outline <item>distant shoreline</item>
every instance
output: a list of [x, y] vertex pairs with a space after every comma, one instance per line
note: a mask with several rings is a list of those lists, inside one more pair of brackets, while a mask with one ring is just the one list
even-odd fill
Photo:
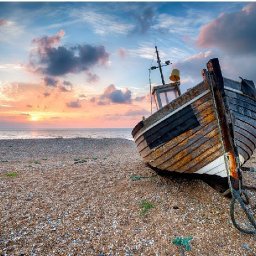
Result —
[[132, 140], [132, 136], [131, 133], [132, 129], [128, 128], [97, 128], [95, 129], [56, 129], [26, 130], [22, 130], [0, 131], [0, 140], [5, 139], [42, 139], [40, 138], [46, 139], [54, 138], [52, 139], [60, 138], [92, 138], [123, 138], [127, 139]]
[[116, 140], [120, 140], [135, 141], [132, 139], [116, 137], [110, 138], [106, 137], [100, 138], [93, 138], [83, 137], [67, 138], [60, 137], [56, 137], [54, 138], [21, 138], [5, 139], [1, 139], [0, 137], [0, 142], [3, 141], [18, 141], [37, 140], [81, 140], [79, 139], [86, 140]]

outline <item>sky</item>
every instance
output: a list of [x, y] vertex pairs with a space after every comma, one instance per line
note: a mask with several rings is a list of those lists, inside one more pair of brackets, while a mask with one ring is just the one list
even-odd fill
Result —
[[[30, 3], [0, 2], [0, 129], [61, 128], [132, 128], [143, 117], [150, 116], [149, 67], [157, 65], [154, 45], [157, 45], [162, 62], [169, 60], [172, 64], [163, 68], [164, 76], [167, 84], [172, 68], [178, 68], [181, 73], [181, 91], [184, 92], [201, 81], [201, 72], [208, 60], [215, 57], [219, 58], [224, 76], [239, 81], [239, 76], [256, 81], [255, 65], [256, 61], [256, 3], [236, 2], [79, 2], [58, 2]], [[153, 86], [161, 84], [161, 78], [158, 70], [152, 70], [151, 81]]]

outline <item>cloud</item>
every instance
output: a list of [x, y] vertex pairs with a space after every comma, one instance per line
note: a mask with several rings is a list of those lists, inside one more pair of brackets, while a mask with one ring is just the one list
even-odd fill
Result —
[[118, 56], [122, 58], [125, 58], [126, 57], [128, 53], [127, 50], [126, 50], [123, 48], [119, 48], [117, 52]]
[[145, 100], [146, 98], [146, 96], [138, 96], [134, 98], [134, 101], [140, 102]]
[[224, 13], [220, 15], [217, 19], [213, 20], [207, 24], [202, 27], [197, 41], [197, 44], [202, 47], [216, 47], [221, 49], [227, 52], [237, 54], [235, 55], [243, 54], [256, 53], [255, 41], [256, 43], [256, 3], [250, 3], [238, 12], [228, 13]]
[[62, 85], [59, 86], [59, 90], [62, 92], [71, 92], [73, 87], [72, 83], [68, 81], [63, 81]]
[[79, 98], [85, 99], [86, 97], [86, 95], [85, 94], [81, 94], [80, 93]]
[[173, 67], [178, 69], [180, 70], [181, 84], [181, 90], [183, 91], [194, 86], [201, 81], [202, 81], [201, 70], [205, 68], [206, 68], [206, 63], [212, 58], [218, 57], [218, 54], [211, 51], [207, 51], [205, 52], [200, 52], [196, 54], [192, 55], [185, 59], [174, 63]]
[[3, 26], [7, 24], [7, 20], [4, 19], [0, 19], [0, 26]]
[[153, 21], [155, 14], [154, 10], [152, 7], [148, 7], [144, 9], [139, 13], [134, 14], [135, 20], [137, 21], [136, 23], [136, 27], [134, 28], [134, 32], [141, 33], [145, 33], [149, 30], [153, 23]]
[[66, 104], [67, 107], [72, 108], [81, 108], [81, 104], [79, 100], [75, 100], [77, 101], [71, 101], [67, 103]]
[[145, 116], [150, 114], [150, 112], [144, 109], [139, 109], [141, 110], [131, 110], [127, 111], [124, 115], [129, 116]]
[[81, 21], [82, 21], [92, 26], [93, 29], [95, 33], [102, 36], [107, 35], [114, 34], [125, 35], [132, 31], [134, 27], [134, 25], [128, 24], [120, 21], [120, 18], [115, 16], [109, 15], [102, 12], [91, 11], [87, 11], [87, 10], [82, 9], [80, 10], [75, 10], [72, 15], [76, 18], [80, 17]]
[[4, 42], [12, 44], [16, 43], [17, 39], [24, 33], [24, 27], [16, 22], [11, 20], [1, 19], [0, 20], [0, 32], [1, 36], [0, 38], [0, 42]]
[[[128, 50], [129, 54], [142, 58], [152, 60], [154, 58], [155, 54], [155, 48], [151, 46], [153, 45], [151, 44], [140, 44], [136, 49], [132, 49]], [[159, 53], [161, 57], [162, 58], [166, 57], [166, 53], [162, 52], [164, 51], [159, 51]]]
[[25, 68], [25, 66], [21, 64], [7, 63], [9, 64], [0, 64], [0, 69], [13, 70], [21, 70]]
[[[44, 85], [51, 88], [57, 88], [62, 92], [71, 92], [73, 87], [72, 83], [68, 81], [64, 80], [63, 82], [53, 77], [49, 77], [47, 76], [43, 78], [44, 82]], [[44, 94], [45, 98], [46, 97], [50, 95], [49, 93]]]
[[92, 103], [96, 103], [98, 105], [120, 104], [132, 104], [131, 91], [127, 89], [127, 88], [123, 90], [119, 89], [116, 88], [115, 85], [112, 84], [107, 87], [106, 87], [104, 91], [101, 95], [90, 98], [90, 100], [88, 100]]
[[45, 92], [43, 93], [44, 97], [47, 97], [51, 95], [49, 92]]
[[100, 98], [102, 99], [100, 100], [106, 100], [106, 99], [113, 103], [119, 103], [121, 104], [126, 103], [131, 103], [131, 91], [127, 89], [126, 89], [123, 91], [119, 89], [116, 88], [115, 85], [111, 84], [105, 90], [103, 94]]
[[87, 44], [78, 45], [71, 47], [59, 46], [61, 39], [64, 35], [64, 31], [62, 30], [55, 35], [51, 37], [45, 36], [41, 38], [35, 39], [34, 38], [33, 42], [36, 47], [31, 54], [30, 62], [30, 66], [34, 71], [48, 75], [54, 76], [58, 76], [63, 75], [70, 73], [77, 73], [83, 71], [88, 71], [92, 67], [96, 65], [104, 65], [108, 62], [109, 56], [104, 47], [105, 46], [95, 46]]
[[90, 83], [94, 83], [98, 81], [99, 81], [99, 76], [90, 72], [86, 72], [87, 76], [87, 82]]
[[69, 88], [65, 86], [59, 86], [59, 90], [62, 92], [71, 92], [72, 88]]
[[63, 81], [63, 85], [68, 86], [72, 86], [72, 83], [68, 81]]
[[26, 113], [20, 113], [21, 116], [30, 117], [30, 114]]
[[46, 86], [53, 87], [57, 87], [58, 81], [58, 80], [52, 77], [44, 77], [44, 82]]
[[47, 49], [52, 48], [59, 45], [61, 41], [61, 40], [64, 36], [65, 35], [65, 31], [64, 30], [60, 30], [56, 35], [50, 36], [44, 36], [40, 38], [36, 38], [32, 40], [32, 43], [37, 46], [36, 50], [37, 50], [39, 55], [42, 55], [47, 54]]

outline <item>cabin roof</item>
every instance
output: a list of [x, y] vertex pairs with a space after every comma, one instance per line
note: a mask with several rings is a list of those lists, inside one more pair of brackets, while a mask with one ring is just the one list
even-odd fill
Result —
[[171, 88], [175, 88], [176, 85], [177, 87], [177, 83], [169, 83], [169, 84], [154, 86], [152, 90], [152, 94], [154, 94], [156, 90], [166, 91], [170, 89]]

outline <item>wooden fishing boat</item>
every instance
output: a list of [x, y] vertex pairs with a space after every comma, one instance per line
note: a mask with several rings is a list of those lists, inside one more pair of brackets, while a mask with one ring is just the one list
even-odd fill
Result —
[[[181, 173], [220, 177], [228, 182], [229, 188], [224, 194], [231, 193], [232, 197], [230, 205], [230, 211], [231, 219], [235, 227], [242, 232], [249, 234], [256, 234], [256, 188], [244, 185], [242, 177], [242, 166], [252, 155], [256, 147], [256, 88], [252, 81], [241, 78], [241, 82], [234, 81], [223, 77], [218, 59], [211, 59], [207, 64], [207, 68], [202, 71], [202, 82], [181, 95], [179, 88], [179, 71], [174, 69], [170, 77], [171, 83], [165, 84], [162, 72], [162, 67], [157, 48], [158, 67], [151, 67], [151, 69], [159, 68], [162, 80], [162, 85], [153, 88], [152, 93], [156, 103], [157, 111], [147, 118], [139, 122], [134, 128], [132, 133], [139, 152], [145, 162], [158, 171], [165, 171]], [[236, 208], [246, 213], [241, 215], [247, 220], [241, 222], [236, 213]]]
[[[221, 177], [228, 177], [227, 167], [225, 163], [225, 150], [223, 143], [225, 133], [224, 129], [221, 125], [221, 113], [216, 104], [218, 104], [214, 90], [216, 84], [213, 71], [203, 70], [203, 81], [182, 95], [179, 95], [178, 81], [168, 84], [155, 87], [152, 93], [156, 101], [158, 110], [146, 119], [139, 122], [132, 131], [133, 136], [139, 152], [144, 161], [154, 168], [165, 171], [185, 173], [192, 173], [212, 175], [217, 175]], [[256, 147], [256, 89], [252, 81], [242, 79], [240, 83], [227, 78], [223, 78], [220, 72], [220, 77], [217, 78], [223, 90], [221, 99], [224, 109], [225, 114], [229, 115], [232, 128], [232, 138], [239, 157], [240, 165], [244, 164], [252, 155]], [[218, 59], [213, 59], [208, 63], [217, 62], [218, 64]]]

